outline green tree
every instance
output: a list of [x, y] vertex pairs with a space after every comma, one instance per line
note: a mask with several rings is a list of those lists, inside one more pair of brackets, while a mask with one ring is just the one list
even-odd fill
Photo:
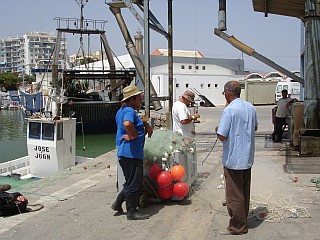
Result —
[[17, 73], [4, 73], [0, 74], [0, 88], [4, 88], [7, 90], [18, 90], [19, 85], [24, 81], [26, 83], [30, 83], [35, 80], [34, 79], [32, 76], [28, 75], [24, 75], [24, 78], [20, 77]]
[[18, 89], [18, 85], [22, 80], [23, 79], [19, 77], [17, 73], [4, 73], [0, 74], [0, 86], [5, 88], [7, 90], [16, 90]]
[[24, 76], [24, 82], [30, 84], [34, 81], [35, 81], [34, 77], [26, 74]]

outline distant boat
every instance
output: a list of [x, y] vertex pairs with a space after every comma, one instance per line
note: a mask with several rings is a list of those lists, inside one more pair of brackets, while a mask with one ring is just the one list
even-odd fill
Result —
[[13, 110], [20, 109], [20, 99], [18, 94], [17, 91], [9, 91], [5, 92], [1, 91], [0, 94], [0, 109], [3, 110], [11, 109]]

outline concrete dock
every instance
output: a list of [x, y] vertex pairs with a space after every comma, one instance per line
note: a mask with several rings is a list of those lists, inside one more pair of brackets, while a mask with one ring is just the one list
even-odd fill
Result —
[[221, 177], [222, 171], [221, 157], [222, 153], [222, 143], [218, 141], [212, 150], [213, 145], [216, 140], [214, 129], [217, 125], [223, 110], [223, 106], [212, 108], [199, 107], [200, 123], [196, 123], [197, 141], [197, 165], [199, 177], [193, 189], [190, 197], [182, 201], [163, 201], [159, 203], [152, 203], [141, 211], [150, 214], [150, 219], [142, 221], [128, 221], [125, 215], [117, 215], [110, 207], [117, 195], [116, 182], [117, 178], [116, 167], [116, 151], [111, 151], [88, 162], [58, 173], [49, 178], [39, 180], [15, 190], [24, 194], [31, 204], [40, 203], [44, 205], [42, 210], [4, 218], [0, 218], [0, 239], [20, 239], [27, 240], [44, 239], [48, 240], [61, 239], [102, 239], [112, 240], [127, 239], [134, 240], [155, 239], [181, 240], [234, 239], [268, 239], [313, 240], [320, 239], [320, 189], [316, 187], [315, 183], [310, 182], [311, 178], [320, 178], [320, 157], [309, 157], [299, 156], [299, 152], [293, 150], [288, 140], [284, 139], [282, 143], [273, 143], [270, 136], [273, 129], [271, 118], [271, 109], [275, 106], [256, 106], [259, 124], [259, 128], [256, 134], [256, 144], [255, 161], [252, 171], [251, 210], [248, 222], [249, 226], [249, 234], [238, 236], [226, 236], [218, 234], [228, 226], [229, 217], [226, 208], [221, 204], [224, 200], [224, 190]]

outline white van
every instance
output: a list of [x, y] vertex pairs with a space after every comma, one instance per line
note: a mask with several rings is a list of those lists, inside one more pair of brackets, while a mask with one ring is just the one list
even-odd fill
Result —
[[281, 92], [285, 89], [288, 91], [288, 97], [295, 98], [299, 101], [300, 101], [300, 91], [301, 85], [299, 82], [291, 81], [293, 80], [288, 80], [286, 81], [279, 81], [277, 84], [275, 92], [275, 101], [277, 102], [282, 96]]

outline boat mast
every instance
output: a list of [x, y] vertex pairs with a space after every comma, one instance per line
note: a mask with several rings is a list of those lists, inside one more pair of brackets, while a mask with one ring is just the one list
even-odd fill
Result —
[[75, 0], [80, 7], [81, 11], [80, 9], [80, 30], [83, 30], [83, 24], [84, 20], [83, 13], [83, 9], [86, 3], [87, 5], [88, 1], [89, 0]]

